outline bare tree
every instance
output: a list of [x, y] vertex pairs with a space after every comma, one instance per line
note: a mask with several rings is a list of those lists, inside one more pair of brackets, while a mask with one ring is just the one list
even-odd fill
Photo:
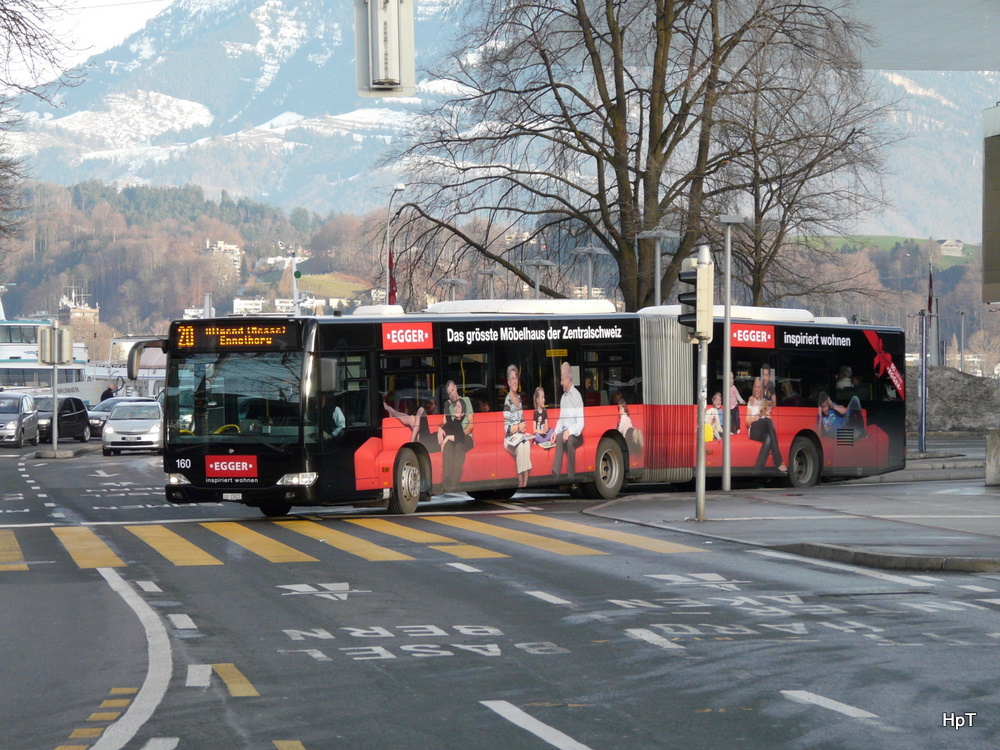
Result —
[[[734, 232], [735, 279], [744, 285], [749, 304], [768, 305], [789, 297], [836, 295], [853, 292], [872, 294], [879, 290], [867, 268], [821, 238], [848, 234], [857, 215], [881, 212], [887, 205], [882, 182], [885, 148], [897, 140], [884, 126], [895, 102], [887, 102], [860, 69], [846, 65], [818, 66], [797, 47], [766, 48], [746, 69], [747, 93], [729, 98], [719, 109], [725, 113], [719, 123], [718, 137], [732, 157], [715, 192], [737, 211], [747, 212], [749, 229]], [[833, 45], [819, 56], [830, 63], [852, 58], [839, 47], [840, 38], [832, 37], [818, 42]], [[826, 266], [825, 274], [816, 273], [820, 265]]]
[[[76, 85], [82, 78], [79, 70], [64, 71], [60, 62], [70, 50], [53, 32], [53, 21], [65, 13], [59, 6], [44, 0], [12, 0], [0, 4], [0, 106], [0, 153], [8, 153], [4, 135], [20, 125], [20, 117], [15, 108], [20, 98], [25, 96], [51, 102], [54, 93], [64, 86]], [[24, 166], [19, 160], [5, 155], [0, 158], [0, 243], [17, 235], [21, 227], [20, 213], [22, 209], [21, 186], [25, 176]], [[10, 250], [0, 249], [0, 274], [3, 260]]]
[[[532, 279], [522, 261], [526, 248], [545, 245], [548, 257], [563, 263], [570, 248], [590, 242], [606, 250], [616, 262], [624, 305], [631, 310], [653, 301], [653, 241], [636, 239], [641, 232], [674, 223], [682, 236], [676, 254], [664, 265], [664, 286], [669, 292], [682, 259], [713, 229], [708, 218], [728, 202], [725, 175], [736, 157], [745, 155], [746, 141], [728, 142], [718, 138], [719, 123], [739, 108], [726, 102], [747, 96], [760, 83], [753, 74], [760, 57], [787, 48], [820, 71], [832, 65], [856, 66], [851, 52], [863, 39], [864, 30], [844, 14], [840, 3], [790, 0], [490, 0], [472, 5], [466, 33], [442, 68], [430, 72], [436, 78], [452, 82], [460, 93], [425, 120], [414, 145], [389, 157], [407, 172], [408, 217], [421, 220], [421, 239], [442, 233], [456, 237], [462, 246], [529, 283]], [[498, 241], [513, 233], [524, 233], [523, 241], [512, 246]], [[485, 230], [475, 237], [466, 230], [474, 217]], [[548, 286], [545, 293], [561, 296], [559, 290]]]

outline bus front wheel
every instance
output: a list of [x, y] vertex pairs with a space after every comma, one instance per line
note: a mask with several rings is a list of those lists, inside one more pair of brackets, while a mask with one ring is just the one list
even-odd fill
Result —
[[411, 448], [402, 448], [398, 454], [395, 467], [394, 480], [394, 487], [389, 500], [388, 511], [395, 514], [411, 514], [415, 512], [424, 492], [423, 487], [423, 478], [419, 458]]
[[805, 437], [796, 437], [793, 441], [789, 452], [788, 471], [789, 480], [794, 487], [807, 488], [817, 485], [820, 475], [820, 461], [817, 449], [813, 441]]
[[263, 515], [270, 517], [288, 516], [292, 507], [291, 503], [277, 502], [269, 502], [260, 506], [260, 509]]
[[624, 483], [624, 457], [620, 446], [613, 438], [602, 438], [597, 449], [594, 481], [580, 484], [581, 490], [586, 497], [594, 499], [612, 499], [618, 495]]

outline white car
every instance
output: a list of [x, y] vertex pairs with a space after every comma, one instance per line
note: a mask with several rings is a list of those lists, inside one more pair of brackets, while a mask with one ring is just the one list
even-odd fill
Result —
[[102, 435], [102, 447], [104, 456], [120, 454], [122, 450], [151, 450], [162, 455], [163, 449], [163, 415], [160, 403], [153, 401], [129, 401], [116, 404], [105, 423]]

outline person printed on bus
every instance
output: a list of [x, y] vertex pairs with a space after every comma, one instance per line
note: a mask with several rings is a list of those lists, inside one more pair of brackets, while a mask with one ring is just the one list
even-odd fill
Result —
[[747, 407], [746, 412], [746, 423], [749, 427], [759, 417], [761, 404], [764, 401], [762, 379], [759, 377], [754, 379], [750, 395], [746, 403]]
[[730, 402], [730, 434], [740, 434], [741, 428], [739, 410], [739, 405], [747, 403], [742, 397], [735, 383], [734, 373], [729, 372]]
[[750, 439], [761, 443], [755, 467], [759, 471], [765, 469], [768, 456], [772, 458], [775, 467], [781, 472], [787, 472], [787, 467], [782, 458], [779, 447], [775, 427], [771, 416], [771, 401], [762, 398], [758, 405], [758, 412], [752, 419], [748, 416], [748, 434]]
[[867, 436], [860, 399], [856, 395], [852, 397], [846, 407], [835, 403], [825, 391], [818, 395], [818, 405], [817, 431], [824, 437], [836, 437], [840, 429], [852, 429], [855, 440]]
[[473, 418], [473, 409], [471, 400], [467, 397], [459, 397], [457, 386], [454, 380], [448, 380], [445, 385], [445, 391], [447, 396], [447, 400], [444, 405], [445, 409], [445, 416], [453, 416], [455, 411], [456, 404], [461, 401], [464, 407], [463, 412], [462, 426], [464, 432], [469, 438], [469, 447], [471, 450], [472, 444]]
[[622, 435], [625, 438], [630, 454], [637, 455], [641, 453], [644, 443], [644, 439], [641, 430], [634, 426], [628, 407], [628, 403], [624, 398], [620, 398], [617, 404], [619, 415], [618, 430]]
[[534, 396], [534, 409], [533, 413], [534, 437], [534, 441], [544, 447], [549, 448], [554, 447], [552, 440], [554, 433], [554, 428], [550, 428], [548, 422], [548, 413], [545, 403], [545, 392], [543, 387], [540, 386], [535, 389]]
[[[706, 425], [705, 438], [706, 442], [710, 439], [714, 441], [721, 441], [723, 429], [724, 429], [722, 416], [723, 412], [723, 398], [721, 392], [717, 392], [713, 395], [711, 405], [707, 407], [705, 415], [705, 421]], [[711, 438], [709, 438], [709, 431], [711, 431]]]
[[428, 414], [426, 407], [419, 407], [415, 414], [411, 415], [396, 409], [383, 402], [383, 407], [390, 416], [395, 418], [411, 429], [410, 442], [419, 442], [425, 446], [429, 452], [436, 452], [440, 450], [440, 444], [435, 434], [429, 429]]
[[557, 478], [562, 475], [563, 454], [566, 458], [567, 478], [571, 480], [575, 477], [575, 455], [577, 447], [583, 443], [582, 433], [584, 426], [584, 408], [583, 399], [579, 391], [573, 384], [572, 368], [566, 361], [561, 364], [561, 384], [563, 391], [560, 401], [560, 413], [555, 428], [554, 439], [556, 443], [551, 474]]
[[773, 404], [775, 397], [775, 383], [772, 379], [772, 373], [770, 365], [766, 363], [761, 366], [761, 381], [763, 398], [767, 400]]
[[514, 457], [516, 469], [518, 476], [518, 487], [522, 488], [527, 486], [532, 466], [530, 453], [531, 447], [531, 437], [528, 433], [528, 424], [524, 421], [522, 400], [519, 391], [520, 384], [518, 367], [512, 363], [506, 370], [507, 392], [503, 408], [505, 432], [504, 447]]
[[437, 435], [442, 456], [442, 476], [443, 492], [448, 493], [457, 491], [459, 485], [470, 440], [462, 425], [466, 412], [466, 399], [457, 399], [454, 404], [452, 413], [446, 416], [439, 429]]

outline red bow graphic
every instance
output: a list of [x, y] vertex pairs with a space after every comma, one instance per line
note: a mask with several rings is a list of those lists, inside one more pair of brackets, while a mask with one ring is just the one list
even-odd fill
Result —
[[888, 371], [889, 377], [900, 398], [904, 398], [904, 383], [902, 375], [893, 362], [891, 354], [885, 351], [883, 342], [876, 332], [868, 330], [864, 330], [865, 335], [875, 351], [874, 366], [877, 376], [880, 377]]

